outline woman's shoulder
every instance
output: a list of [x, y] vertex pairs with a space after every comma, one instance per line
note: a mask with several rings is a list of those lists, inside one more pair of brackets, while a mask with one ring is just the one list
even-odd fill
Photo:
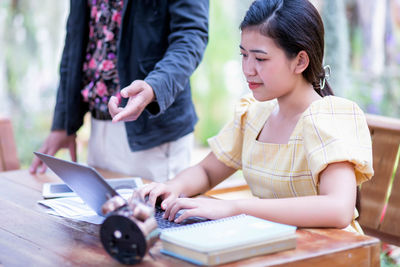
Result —
[[259, 114], [261, 112], [265, 114], [266, 112], [269, 113], [272, 111], [277, 102], [277, 100], [275, 99], [261, 102], [256, 100], [252, 94], [251, 93], [243, 96], [242, 96], [238, 102], [235, 107], [235, 113], [238, 114], [246, 114], [252, 116]]
[[313, 102], [304, 114], [303, 121], [305, 128], [309, 128], [306, 126], [312, 126], [313, 129], [318, 129], [321, 131], [325, 130], [325, 131], [333, 133], [337, 132], [356, 131], [361, 127], [368, 131], [365, 114], [361, 108], [353, 101], [341, 97], [333, 96], [327, 96]]
[[370, 178], [373, 172], [372, 167], [371, 139], [365, 115], [359, 106], [354, 102], [344, 98], [333, 96], [327, 96], [312, 103], [304, 115], [302, 134], [308, 162], [313, 175], [317, 180], [320, 173], [329, 163], [347, 161], [355, 165], [357, 184], [365, 180]]
[[349, 115], [359, 114], [363, 114], [363, 112], [356, 102], [337, 96], [325, 96], [319, 100], [315, 101], [311, 104], [309, 109], [311, 113], [316, 112], [320, 113], [329, 112], [330, 114], [334, 114], [338, 113], [344, 115], [348, 114]]

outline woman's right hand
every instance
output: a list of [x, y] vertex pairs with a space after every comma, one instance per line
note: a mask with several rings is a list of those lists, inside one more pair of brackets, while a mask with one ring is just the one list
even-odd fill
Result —
[[153, 182], [142, 187], [139, 192], [142, 199], [146, 199], [148, 196], [147, 203], [152, 207], [154, 207], [158, 198], [161, 198], [162, 202], [161, 203], [161, 207], [164, 211], [167, 208], [168, 204], [172, 202], [180, 196], [180, 194], [177, 189], [173, 186], [169, 184], [163, 183], [159, 183]]

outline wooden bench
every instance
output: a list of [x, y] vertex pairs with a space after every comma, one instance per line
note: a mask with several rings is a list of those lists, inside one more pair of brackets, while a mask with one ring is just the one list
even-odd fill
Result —
[[399, 160], [400, 130], [400, 120], [381, 116], [367, 114], [367, 121], [371, 134], [372, 140], [373, 160], [374, 176], [370, 181], [363, 183], [360, 187], [360, 213], [359, 222], [361, 226], [366, 234], [380, 238], [382, 241], [400, 246], [400, 166], [397, 167]]
[[0, 171], [4, 171], [15, 170], [20, 168], [20, 166], [17, 154], [16, 144], [14, 138], [13, 130], [11, 122], [9, 119], [0, 117]]

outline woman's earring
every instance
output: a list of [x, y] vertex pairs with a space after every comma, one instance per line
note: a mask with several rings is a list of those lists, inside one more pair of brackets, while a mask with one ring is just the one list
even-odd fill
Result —
[[324, 76], [320, 81], [320, 87], [321, 89], [319, 90], [323, 90], [325, 86], [326, 81], [330, 79], [329, 78], [331, 74], [331, 69], [330, 65], [327, 65], [323, 67], [324, 71]]

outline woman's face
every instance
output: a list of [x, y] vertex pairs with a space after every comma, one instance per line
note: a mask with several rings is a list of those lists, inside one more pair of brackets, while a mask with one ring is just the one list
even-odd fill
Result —
[[272, 39], [261, 34], [255, 29], [243, 29], [241, 36], [240, 50], [242, 55], [242, 69], [248, 83], [249, 87], [257, 101], [265, 101], [280, 97], [290, 93], [294, 87], [295, 78], [294, 69], [296, 64], [294, 59], [289, 60], [282, 49], [278, 47]]

